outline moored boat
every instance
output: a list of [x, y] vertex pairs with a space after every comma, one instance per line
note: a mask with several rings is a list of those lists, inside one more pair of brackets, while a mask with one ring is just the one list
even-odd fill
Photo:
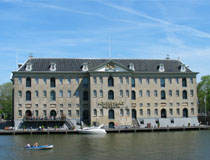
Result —
[[100, 127], [94, 127], [96, 126], [90, 127], [85, 127], [81, 129], [76, 130], [79, 132], [77, 133], [86, 134], [106, 134], [106, 130], [102, 128], [104, 126], [102, 125], [98, 126]]

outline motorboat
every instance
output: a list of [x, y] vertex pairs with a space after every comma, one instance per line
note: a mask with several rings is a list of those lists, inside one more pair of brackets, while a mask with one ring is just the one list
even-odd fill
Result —
[[97, 127], [96, 126], [90, 127], [85, 127], [81, 129], [78, 129], [77, 132], [83, 134], [106, 134], [106, 130], [102, 128], [104, 125], [101, 125]]
[[53, 145], [45, 145], [41, 146], [25, 146], [25, 149], [36, 150], [46, 150], [54, 148], [53, 147]]

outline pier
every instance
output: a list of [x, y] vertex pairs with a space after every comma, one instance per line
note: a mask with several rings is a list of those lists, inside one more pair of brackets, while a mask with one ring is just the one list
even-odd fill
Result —
[[[106, 129], [106, 131], [108, 134], [111, 133], [129, 133], [146, 132], [166, 132], [181, 131], [206, 130], [210, 130], [210, 126], [198, 126], [194, 127], [171, 127], [153, 128], [130, 128], [124, 129], [120, 128], [112, 129]], [[42, 130], [36, 130], [27, 129], [23, 130], [0, 130], [0, 135], [32, 135], [43, 134], [47, 135], [54, 134], [77, 134], [79, 133], [75, 130], [65, 130], [61, 129], [49, 130], [46, 129]]]

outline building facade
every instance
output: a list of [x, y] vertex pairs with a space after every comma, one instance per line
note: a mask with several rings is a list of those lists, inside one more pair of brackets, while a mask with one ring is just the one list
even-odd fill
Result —
[[158, 60], [124, 59], [55, 59], [29, 58], [24, 64], [20, 65], [18, 70], [13, 72], [12, 80], [14, 87], [13, 105], [15, 125], [18, 129], [26, 118], [31, 118], [35, 120], [50, 119], [55, 120], [64, 117], [74, 124], [81, 123], [92, 125], [96, 125], [103, 124], [107, 127], [111, 128], [118, 127], [158, 127], [192, 125], [198, 125], [197, 116], [197, 95], [196, 72], [193, 72], [180, 61], [168, 59]]

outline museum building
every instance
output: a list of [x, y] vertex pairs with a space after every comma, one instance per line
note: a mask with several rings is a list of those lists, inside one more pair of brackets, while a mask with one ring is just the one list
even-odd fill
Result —
[[79, 124], [94, 125], [104, 124], [105, 127], [113, 128], [120, 127], [164, 127], [187, 126], [195, 126], [199, 125], [197, 118], [197, 91], [196, 76], [198, 73], [192, 71], [184, 64], [180, 60], [168, 59], [153, 60], [151, 59], [99, 59], [47, 58], [35, 58], [31, 57], [23, 64], [19, 64], [18, 70], [12, 72], [13, 90], [13, 114], [15, 127], [20, 128], [25, 124], [33, 123], [37, 125], [40, 123], [47, 125], [54, 123], [60, 124], [64, 127], [70, 128]]

